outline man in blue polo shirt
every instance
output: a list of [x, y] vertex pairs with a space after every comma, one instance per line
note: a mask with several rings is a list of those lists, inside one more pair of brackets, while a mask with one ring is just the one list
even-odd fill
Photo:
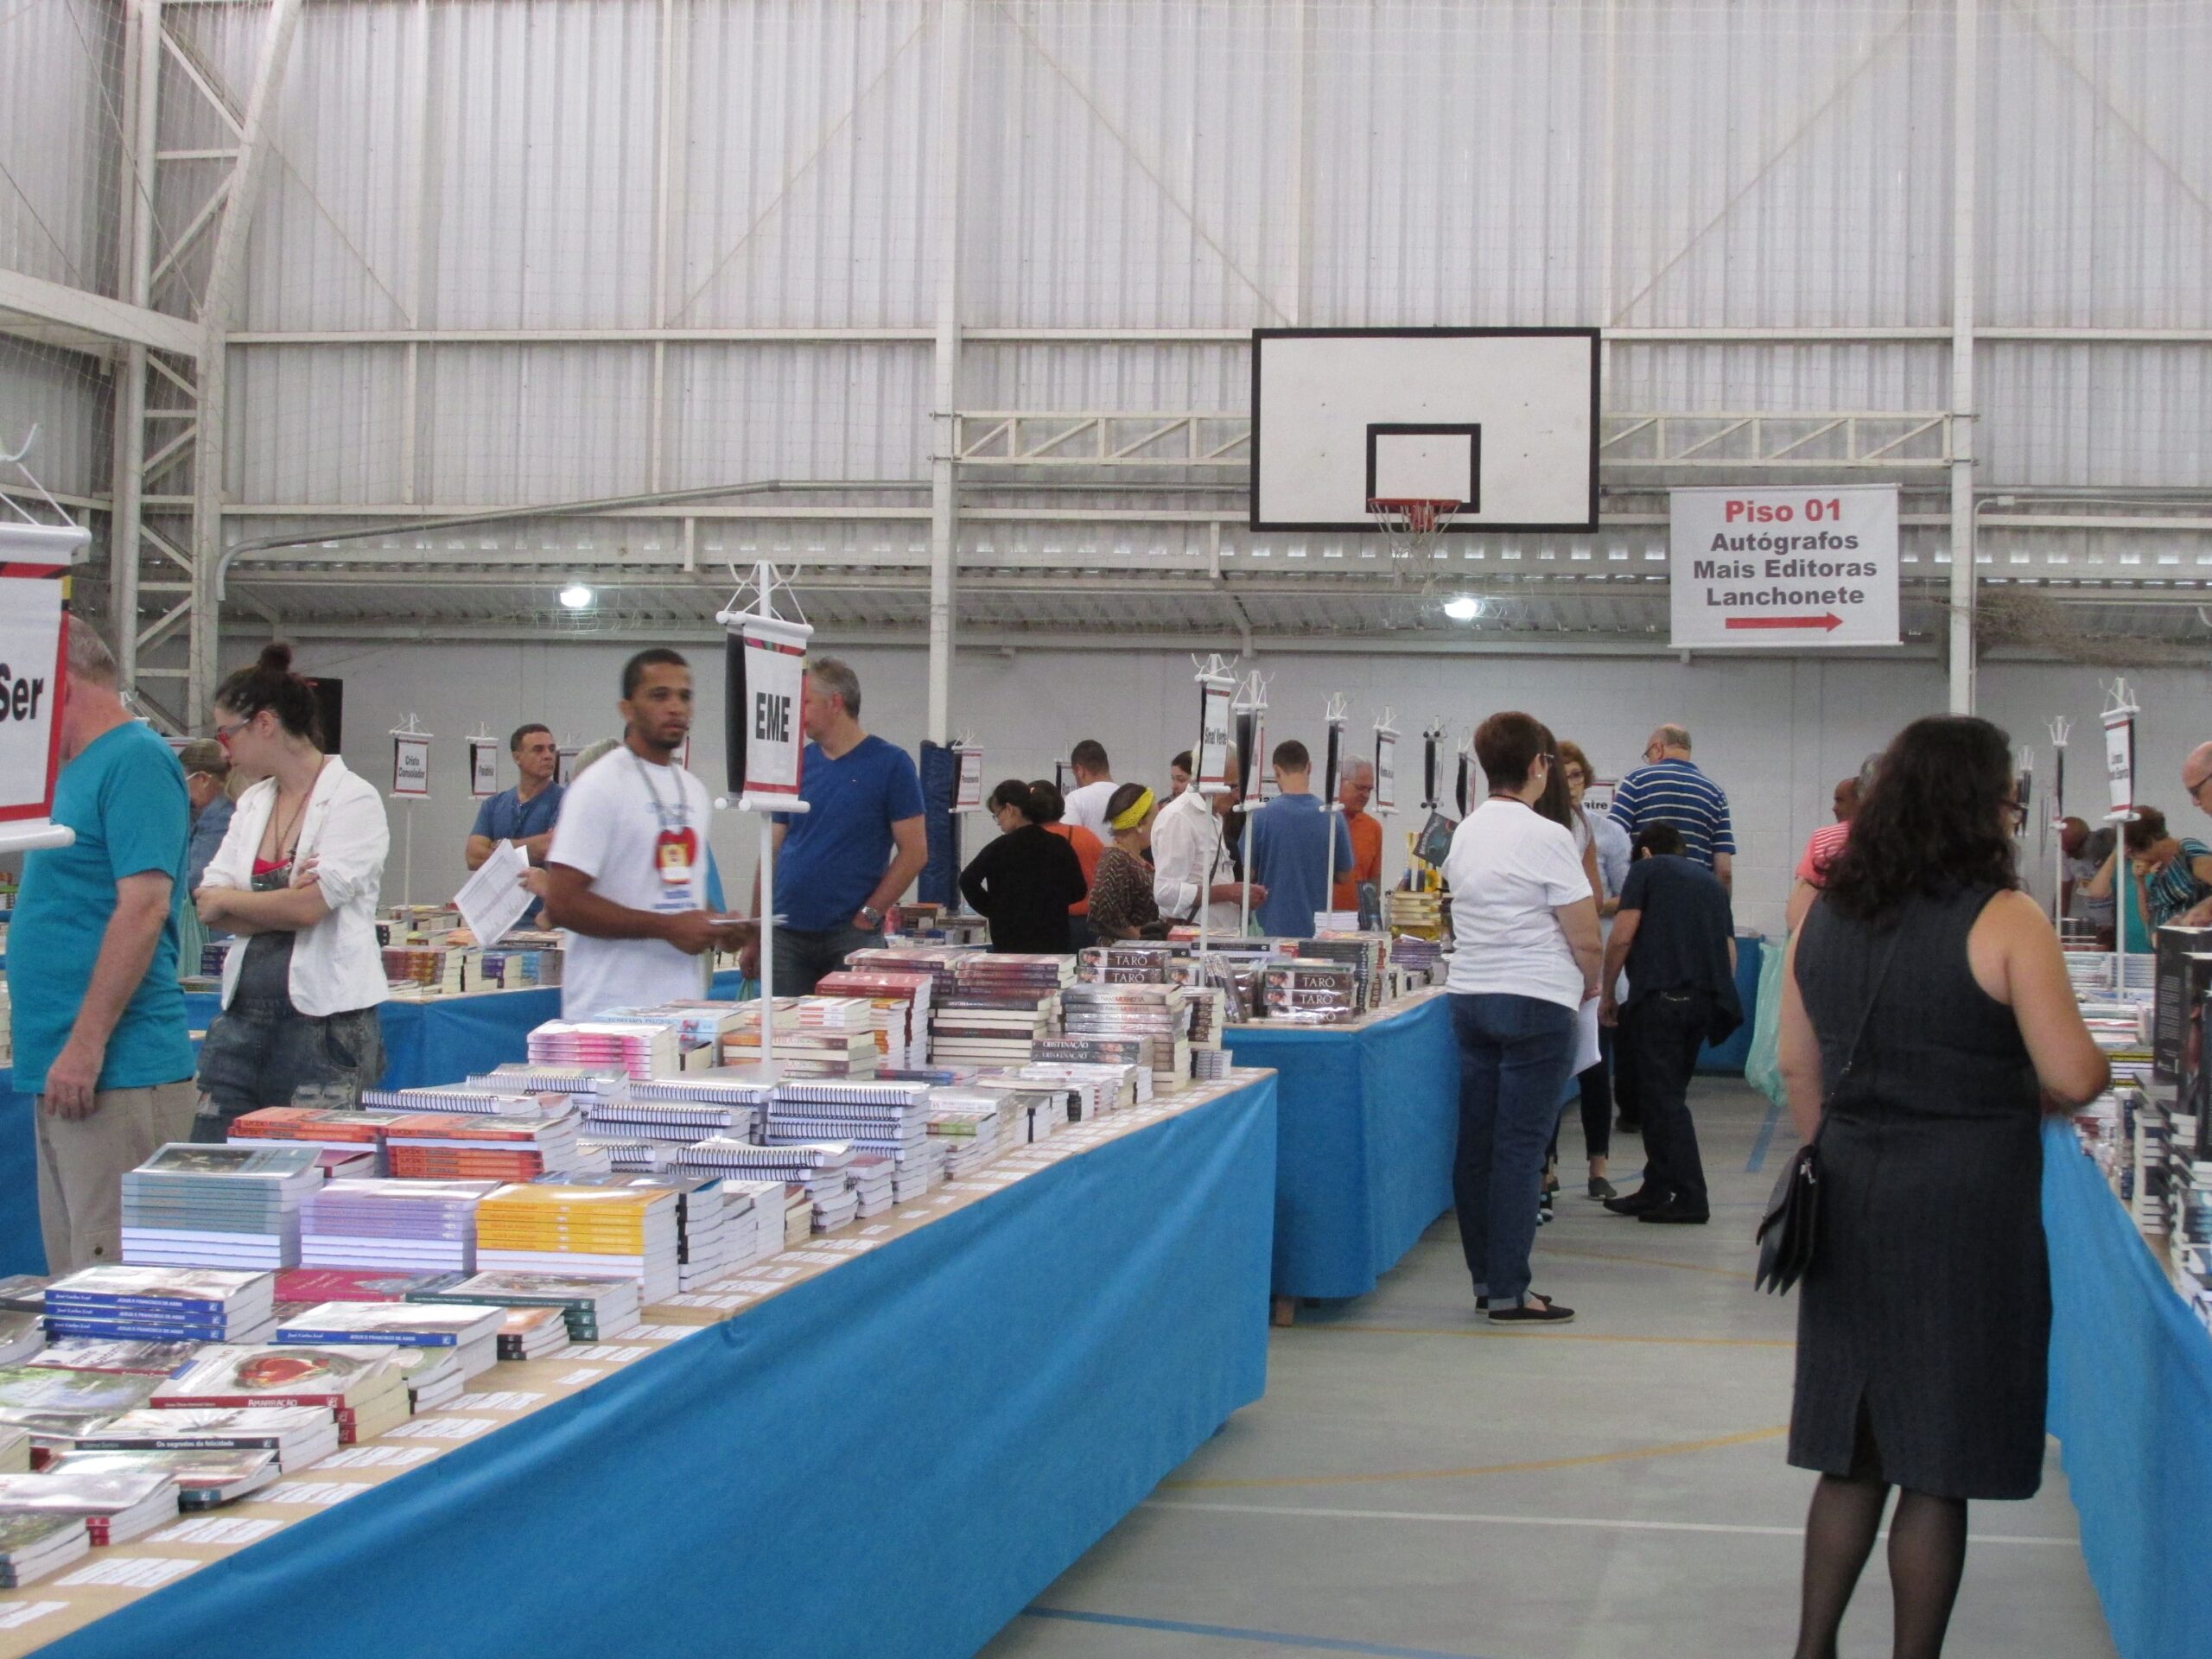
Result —
[[192, 1049], [178, 976], [179, 912], [186, 891], [189, 808], [183, 771], [166, 742], [130, 715], [118, 696], [117, 665], [105, 643], [79, 618], [70, 617], [59, 735], [63, 764], [54, 789], [52, 820], [75, 831], [72, 845], [26, 854], [10, 944], [18, 968], [10, 982], [16, 1089], [36, 1096], [37, 1197], [48, 1274], [59, 1276], [89, 1265], [120, 1262], [122, 1177], [168, 1141], [189, 1140], [197, 1099]]
[[[810, 811], [778, 816], [773, 833], [775, 859], [773, 991], [779, 996], [810, 994], [822, 976], [840, 968], [849, 952], [880, 944], [884, 912], [904, 893], [927, 861], [924, 804], [916, 766], [906, 753], [865, 732], [858, 721], [861, 692], [855, 673], [840, 659], [823, 656], [809, 661], [804, 684], [802, 725], [809, 741], [803, 753], [800, 794]], [[744, 947], [740, 965], [749, 976], [758, 973], [758, 944]], [[755, 872], [754, 911], [759, 914], [759, 877]]]
[[1710, 869], [1725, 888], [1732, 888], [1732, 856], [1736, 849], [1726, 792], [1693, 762], [1690, 733], [1686, 726], [1669, 722], [1655, 728], [1643, 753], [1645, 764], [1630, 771], [1616, 789], [1610, 815], [1632, 838], [1659, 823], [1672, 823], [1683, 837], [1686, 856]]
[[[564, 791], [555, 780], [558, 764], [557, 745], [548, 726], [532, 721], [518, 727], [511, 737], [511, 752], [520, 778], [517, 786], [490, 797], [480, 806], [465, 849], [466, 864], [472, 872], [482, 865], [500, 839], [512, 842], [524, 851], [533, 867], [544, 865]], [[525, 925], [535, 923], [543, 906], [535, 903], [523, 918]]]
[[1249, 828], [1252, 879], [1267, 891], [1255, 915], [1263, 932], [1270, 937], [1303, 939], [1313, 937], [1316, 913], [1330, 908], [1332, 845], [1333, 840], [1333, 868], [1339, 872], [1351, 869], [1353, 853], [1344, 816], [1330, 810], [1311, 791], [1311, 756], [1305, 745], [1293, 739], [1276, 745], [1271, 758], [1281, 792], [1250, 815]]

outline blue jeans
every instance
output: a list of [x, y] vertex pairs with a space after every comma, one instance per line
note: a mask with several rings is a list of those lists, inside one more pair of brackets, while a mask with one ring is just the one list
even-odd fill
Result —
[[1528, 1291], [1546, 1149], [1558, 1119], [1577, 1040], [1577, 1012], [1555, 1002], [1510, 994], [1452, 994], [1450, 1000], [1460, 1058], [1459, 1130], [1454, 1168], [1455, 1202], [1465, 1259], [1477, 1295], [1488, 1295], [1492, 1307], [1520, 1306]]
[[773, 990], [778, 998], [812, 994], [819, 979], [844, 967], [846, 957], [854, 950], [875, 948], [882, 944], [881, 930], [868, 931], [850, 925], [822, 931], [777, 928], [773, 935]]

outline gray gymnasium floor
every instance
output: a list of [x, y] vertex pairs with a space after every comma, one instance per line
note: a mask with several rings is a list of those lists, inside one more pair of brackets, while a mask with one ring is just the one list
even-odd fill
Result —
[[[1794, 1639], [1800, 1529], [1812, 1478], [1784, 1463], [1796, 1305], [1752, 1292], [1749, 1236], [1790, 1133], [1771, 1125], [1765, 1102], [1740, 1083], [1700, 1080], [1694, 1096], [1716, 1208], [1708, 1227], [1651, 1226], [1611, 1216], [1572, 1185], [1537, 1242], [1535, 1287], [1579, 1310], [1573, 1325], [1540, 1332], [1493, 1332], [1474, 1313], [1452, 1217], [1441, 1219], [1370, 1298], [1301, 1311], [1296, 1327], [1273, 1332], [1267, 1396], [1243, 1412], [985, 1649], [987, 1659], [1219, 1659], [1318, 1651], [1419, 1659], [1660, 1659], [1789, 1653]], [[1967, 1573], [1947, 1652], [1956, 1659], [2101, 1659], [2113, 1653], [2082, 1564], [2054, 1445], [2044, 1491], [2031, 1503], [1975, 1506]], [[1843, 1634], [1846, 1656], [1889, 1653], [1888, 1584], [1878, 1547]], [[1614, 1168], [1624, 1192], [1641, 1158], [1632, 1138]], [[1570, 1118], [1561, 1152], [1580, 1154], [1580, 1127]]]

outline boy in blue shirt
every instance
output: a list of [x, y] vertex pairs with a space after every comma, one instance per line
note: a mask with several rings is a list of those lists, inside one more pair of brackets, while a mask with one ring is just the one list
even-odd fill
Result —
[[1313, 937], [1315, 914], [1329, 909], [1331, 845], [1332, 837], [1334, 868], [1346, 871], [1352, 864], [1352, 849], [1343, 816], [1331, 811], [1310, 791], [1311, 756], [1303, 743], [1290, 739], [1276, 746], [1271, 758], [1281, 792], [1251, 815], [1249, 824], [1253, 880], [1267, 889], [1267, 896], [1255, 914], [1263, 933], [1270, 937], [1305, 939]]
[[[906, 752], [864, 732], [858, 721], [861, 693], [855, 673], [842, 660], [823, 656], [807, 664], [802, 724], [809, 741], [802, 757], [800, 797], [811, 809], [804, 814], [779, 815], [773, 832], [775, 860], [773, 991], [779, 997], [810, 994], [821, 977], [842, 967], [849, 952], [880, 944], [884, 913], [919, 874], [927, 855], [923, 801], [916, 766]], [[740, 963], [747, 976], [758, 974], [758, 944], [745, 946]], [[759, 878], [756, 871], [753, 906], [759, 914]]]

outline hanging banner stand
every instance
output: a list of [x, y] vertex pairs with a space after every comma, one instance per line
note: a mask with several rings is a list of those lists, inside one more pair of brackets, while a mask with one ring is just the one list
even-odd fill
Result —
[[[2104, 731], [2110, 810], [2104, 817], [2119, 826], [2135, 820], [2134, 724], [2139, 708], [2124, 677], [2105, 688], [2107, 705], [2101, 718]], [[2116, 999], [2125, 992], [2128, 907], [2133, 899], [2133, 883], [2128, 880], [2123, 828], [2117, 830], [2114, 854], [2115, 938], [2113, 993]], [[2147, 935], [2148, 918], [2144, 918]]]
[[1240, 684], [1234, 702], [1241, 753], [1239, 803], [1244, 812], [1241, 833], [1242, 880], [1240, 896], [1240, 937], [1249, 935], [1251, 915], [1251, 815], [1262, 804], [1266, 741], [1265, 715], [1268, 681], [1255, 669]]
[[730, 696], [725, 712], [729, 784], [737, 791], [734, 809], [757, 815], [760, 852], [759, 959], [761, 1077], [776, 1077], [773, 995], [774, 813], [807, 813], [810, 805], [799, 797], [804, 737], [802, 725], [804, 652], [812, 631], [804, 619], [788, 620], [776, 610], [777, 588], [796, 613], [797, 605], [787, 582], [766, 561], [759, 562], [716, 620], [725, 629], [726, 683]]
[[410, 711], [404, 727], [391, 729], [394, 755], [391, 798], [404, 803], [402, 905], [411, 905], [411, 851], [416, 803], [429, 798], [430, 747], [433, 734], [420, 728], [416, 715]]

